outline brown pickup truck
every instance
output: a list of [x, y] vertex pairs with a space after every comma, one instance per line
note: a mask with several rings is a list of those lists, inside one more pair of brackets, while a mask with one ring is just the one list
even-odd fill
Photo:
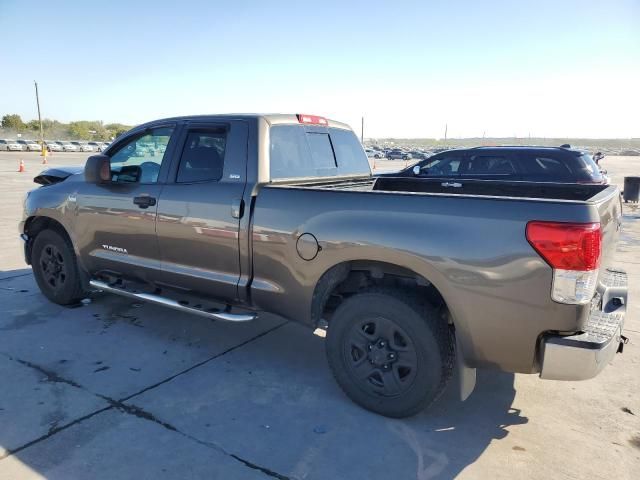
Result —
[[576, 380], [594, 377], [623, 346], [622, 326], [627, 302], [627, 274], [611, 265], [621, 222], [620, 196], [616, 186], [489, 181], [398, 178], [372, 178], [367, 157], [355, 134], [345, 124], [310, 115], [217, 115], [165, 119], [141, 125], [116, 140], [103, 154], [90, 157], [84, 169], [51, 169], [35, 178], [42, 186], [28, 193], [20, 229], [25, 245], [25, 256], [45, 297], [61, 305], [80, 301], [90, 289], [116, 293], [222, 321], [245, 322], [266, 311], [326, 331], [327, 358], [338, 383], [351, 399], [370, 410], [396, 418], [417, 413], [436, 399], [458, 367], [460, 392], [465, 399], [475, 386], [475, 367], [491, 367], [513, 372], [536, 374], [549, 379]]

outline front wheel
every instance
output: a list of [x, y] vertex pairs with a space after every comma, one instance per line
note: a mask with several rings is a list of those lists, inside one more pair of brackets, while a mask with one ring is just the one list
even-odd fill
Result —
[[452, 336], [448, 325], [429, 304], [395, 290], [379, 290], [357, 294], [344, 301], [335, 311], [328, 328], [326, 351], [328, 361], [336, 381], [349, 398], [364, 408], [388, 417], [402, 418], [416, 414], [428, 406], [440, 396], [452, 374], [454, 361], [454, 352]]
[[81, 282], [75, 253], [69, 240], [53, 230], [45, 230], [37, 235], [34, 242], [32, 252], [32, 267], [37, 284], [42, 292], [50, 301], [62, 305], [68, 305], [76, 303], [83, 298], [84, 294]]

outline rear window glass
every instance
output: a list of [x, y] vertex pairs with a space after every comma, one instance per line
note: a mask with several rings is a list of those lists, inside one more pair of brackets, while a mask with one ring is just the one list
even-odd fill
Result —
[[311, 128], [298, 125], [277, 125], [270, 128], [270, 169], [271, 179], [275, 180], [280, 179], [370, 174], [369, 163], [363, 148], [353, 132], [335, 128], [327, 128], [319, 127]]
[[310, 149], [313, 162], [317, 169], [333, 169], [337, 168], [333, 150], [328, 134], [322, 133], [307, 133], [306, 136]]
[[594, 181], [598, 181], [598, 182], [603, 180], [602, 174], [598, 165], [596, 164], [591, 155], [584, 153], [579, 157], [580, 163], [580, 168], [582, 175], [587, 177]]

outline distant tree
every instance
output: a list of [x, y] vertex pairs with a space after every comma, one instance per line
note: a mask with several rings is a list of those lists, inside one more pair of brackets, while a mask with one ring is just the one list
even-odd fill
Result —
[[89, 122], [83, 121], [78, 121], [76, 122], [70, 122], [68, 126], [68, 133], [71, 138], [76, 139], [83, 140], [87, 140], [91, 139], [90, 128], [88, 125]]
[[1, 123], [3, 128], [16, 130], [18, 131], [24, 129], [25, 126], [19, 114], [7, 114], [2, 117]]
[[38, 120], [30, 120], [30, 121], [25, 124], [25, 125], [28, 130], [35, 131], [39, 131], [40, 127], [40, 124]]
[[132, 128], [130, 126], [123, 124], [117, 123], [105, 124], [104, 127], [108, 132], [108, 139], [115, 138], [123, 134]]

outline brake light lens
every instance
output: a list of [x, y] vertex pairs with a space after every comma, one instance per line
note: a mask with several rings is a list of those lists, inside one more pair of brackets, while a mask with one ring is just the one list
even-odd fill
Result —
[[297, 114], [297, 116], [299, 123], [318, 125], [328, 126], [328, 120], [325, 118], [320, 116], [304, 114]]
[[601, 231], [599, 223], [575, 223], [541, 222], [536, 221], [527, 223], [526, 234], [527, 240], [540, 255], [554, 268], [569, 270], [587, 271], [598, 268], [601, 254]]
[[571, 223], [534, 221], [527, 224], [526, 231], [526, 239], [540, 255], [553, 269], [552, 300], [568, 304], [585, 304], [590, 302], [595, 292], [601, 255], [601, 227], [599, 223]]

